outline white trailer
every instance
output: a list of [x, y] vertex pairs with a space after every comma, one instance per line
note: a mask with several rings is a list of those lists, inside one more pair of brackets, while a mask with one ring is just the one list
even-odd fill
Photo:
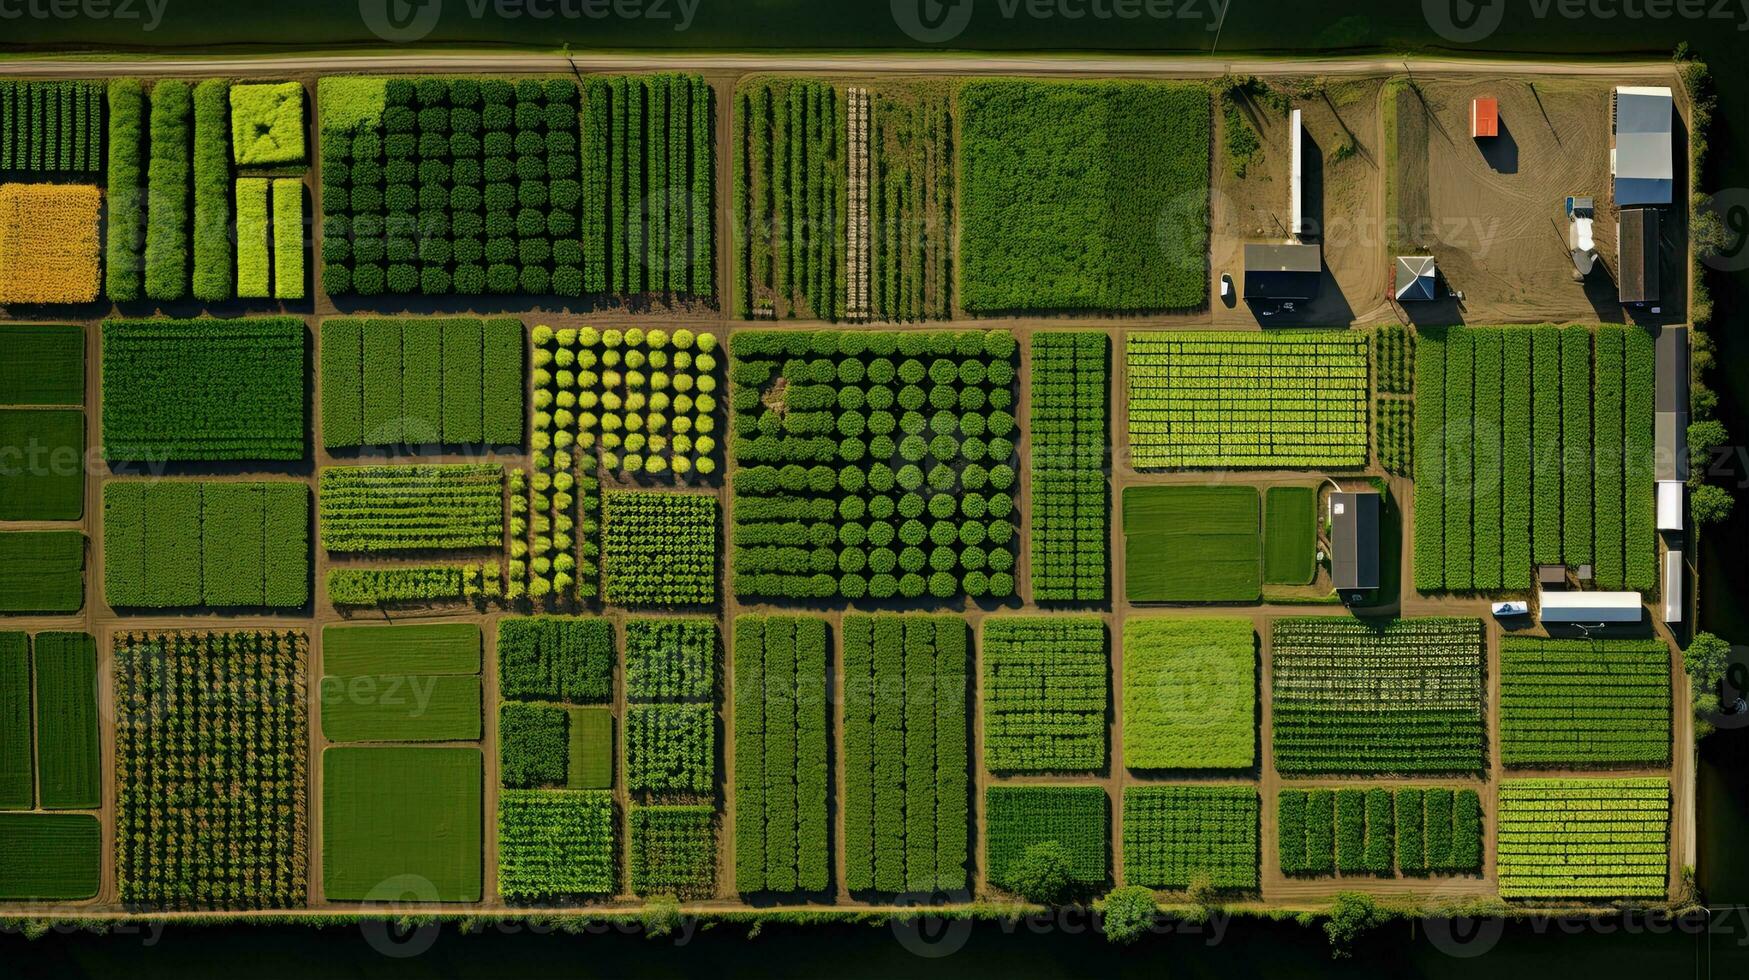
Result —
[[1544, 590], [1539, 593], [1540, 618], [1543, 623], [1601, 624], [1637, 623], [1642, 619], [1641, 596], [1638, 592], [1552, 591]]
[[1656, 502], [1657, 528], [1662, 531], [1681, 531], [1684, 527], [1684, 506], [1685, 484], [1678, 480], [1659, 480], [1657, 484]]

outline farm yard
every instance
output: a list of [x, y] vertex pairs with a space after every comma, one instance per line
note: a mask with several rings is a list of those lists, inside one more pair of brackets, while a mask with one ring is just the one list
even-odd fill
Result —
[[[1660, 553], [1650, 493], [1652, 330], [1586, 306], [1549, 325], [1502, 299], [1483, 326], [1403, 324], [1380, 299], [1387, 244], [1340, 243], [1336, 218], [1364, 223], [1392, 184], [1378, 77], [1252, 91], [1239, 119], [1260, 141], [1247, 152], [1219, 84], [899, 74], [701, 74], [288, 76], [54, 84], [55, 124], [21, 133], [0, 108], [0, 154], [43, 142], [42, 163], [0, 165], [6, 184], [89, 187], [97, 198], [89, 298], [1, 300], [0, 447], [84, 462], [0, 473], [0, 914], [49, 903], [94, 916], [282, 910], [358, 915], [386, 901], [460, 914], [634, 913], [671, 897], [692, 913], [886, 909], [935, 892], [973, 903], [1030, 898], [1029, 865], [1059, 861], [1074, 901], [1137, 884], [1174, 906], [1206, 888], [1237, 909], [1323, 909], [1339, 890], [1404, 901], [1503, 898], [1526, 907], [1675, 898], [1689, 846], [1688, 683], [1663, 625], [1592, 642], [1497, 626], [1486, 602], [1527, 595], [1546, 554], [1652, 596]], [[1286, 194], [1280, 99], [1302, 108], [1321, 156], [1328, 275], [1351, 310], [1339, 329], [1259, 329], [1219, 303], [1214, 280]], [[1388, 493], [1384, 583], [1362, 602], [1338, 594], [1331, 491]], [[1590, 823], [1611, 806], [1635, 814], [1621, 846], [1599, 846]]]

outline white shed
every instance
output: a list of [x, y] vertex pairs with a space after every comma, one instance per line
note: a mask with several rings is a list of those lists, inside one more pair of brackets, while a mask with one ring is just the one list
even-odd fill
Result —
[[1543, 623], [1638, 623], [1642, 617], [1640, 593], [1634, 592], [1559, 591], [1542, 590], [1539, 594], [1540, 618]]
[[1296, 107], [1290, 111], [1290, 156], [1291, 160], [1290, 181], [1290, 193], [1291, 233], [1296, 239], [1305, 233], [1306, 227], [1303, 209], [1303, 132], [1302, 111]]
[[1675, 480], [1659, 480], [1657, 484], [1657, 528], [1661, 531], [1681, 531], [1684, 527], [1684, 512], [1685, 486], [1683, 482]]

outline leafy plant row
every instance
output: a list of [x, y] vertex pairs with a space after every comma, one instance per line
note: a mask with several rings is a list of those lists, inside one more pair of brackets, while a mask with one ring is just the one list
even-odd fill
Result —
[[846, 108], [835, 85], [812, 79], [758, 79], [742, 86], [736, 93], [740, 155], [737, 222], [749, 252], [737, 261], [743, 275], [739, 314], [749, 316], [753, 308], [834, 321], [845, 316], [846, 140]]
[[1031, 342], [1032, 594], [1036, 601], [1099, 601], [1107, 596], [1109, 489], [1106, 474], [1109, 463], [1107, 384], [1109, 341], [1104, 332], [1035, 332]]
[[307, 877], [308, 715], [306, 667], [309, 639], [303, 632], [157, 633], [123, 631], [113, 636], [116, 724], [116, 877], [121, 901], [135, 908], [207, 910], [286, 909], [304, 905]]
[[1380, 398], [1377, 402], [1377, 435], [1380, 464], [1391, 475], [1410, 476], [1412, 471], [1415, 409], [1413, 401], [1399, 398]]
[[533, 616], [504, 618], [498, 625], [499, 696], [508, 699], [549, 701], [576, 704], [606, 703], [612, 699], [616, 653], [613, 624], [605, 618], [584, 617]]
[[1377, 371], [1377, 386], [1380, 393], [1408, 395], [1414, 392], [1415, 334], [1409, 327], [1399, 324], [1387, 324], [1376, 331], [1374, 337], [1374, 361]]
[[843, 619], [845, 798], [845, 880], [852, 891], [893, 893], [965, 890], [967, 885], [969, 803], [967, 697], [970, 641], [965, 620], [954, 616], [886, 615], [848, 615]]
[[503, 595], [501, 569], [494, 561], [482, 564], [407, 565], [387, 568], [336, 567], [329, 570], [326, 586], [329, 601], [337, 606], [388, 606], [423, 603], [445, 604], [480, 598], [495, 598]]
[[0, 171], [94, 173], [103, 167], [104, 85], [95, 82], [73, 81], [0, 81]]
[[710, 495], [627, 490], [605, 493], [602, 524], [603, 594], [607, 601], [622, 605], [704, 605], [716, 601], [718, 518], [717, 499]]
[[735, 620], [734, 652], [735, 732], [735, 881], [738, 892], [818, 893], [829, 890], [831, 861], [828, 728], [830, 701], [827, 689], [828, 635], [826, 621], [811, 617], [744, 615]]
[[504, 535], [504, 470], [500, 464], [451, 464], [443, 465], [324, 467], [319, 475], [318, 514], [322, 546], [329, 551], [344, 552], [502, 547]]
[[982, 643], [983, 684], [982, 693], [984, 765], [992, 772], [1092, 771], [1103, 768], [1107, 761], [1107, 728], [1109, 712], [1108, 642], [1104, 622], [1098, 617], [997, 617], [985, 621]]
[[740, 332], [734, 336], [730, 374], [736, 461], [741, 468], [735, 477], [734, 588], [742, 596], [768, 598], [902, 598], [1012, 595], [1016, 552], [1014, 373], [1015, 338], [1006, 332]]

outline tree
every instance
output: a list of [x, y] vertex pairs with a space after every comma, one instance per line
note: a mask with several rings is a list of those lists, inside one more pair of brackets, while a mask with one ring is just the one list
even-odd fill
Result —
[[1101, 927], [1108, 941], [1118, 944], [1131, 944], [1150, 929], [1158, 913], [1158, 906], [1152, 890], [1139, 886], [1128, 886], [1113, 890], [1100, 903]]
[[1690, 469], [1703, 474], [1708, 467], [1715, 451], [1729, 442], [1729, 434], [1722, 422], [1715, 419], [1708, 419], [1691, 423], [1687, 431], [1687, 438], [1690, 456]]
[[1011, 862], [1006, 872], [1004, 884], [1010, 890], [1031, 902], [1049, 905], [1059, 904], [1067, 898], [1071, 885], [1069, 862], [1060, 844], [1052, 839], [1033, 844], [1018, 858]]
[[1684, 668], [1692, 680], [1697, 694], [1713, 691], [1723, 679], [1731, 650], [1730, 644], [1712, 633], [1702, 632], [1695, 635], [1684, 653]]
[[1364, 933], [1389, 921], [1390, 915], [1378, 907], [1370, 896], [1361, 893], [1343, 892], [1338, 893], [1323, 926], [1330, 943], [1333, 958], [1348, 958], [1351, 954], [1351, 945]]
[[1712, 484], [1704, 484], [1693, 489], [1690, 499], [1691, 512], [1697, 527], [1721, 523], [1730, 516], [1734, 502], [1732, 495], [1723, 488]]

